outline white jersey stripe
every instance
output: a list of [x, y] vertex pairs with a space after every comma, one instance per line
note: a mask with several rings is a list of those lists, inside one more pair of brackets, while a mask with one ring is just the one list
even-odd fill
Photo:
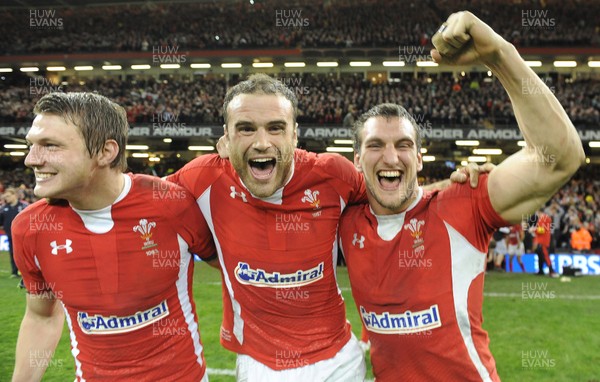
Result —
[[444, 222], [449, 236], [452, 267], [452, 275], [453, 295], [456, 319], [465, 345], [468, 351], [469, 356], [483, 381], [492, 381], [486, 368], [480, 358], [474, 343], [471, 333], [471, 326], [468, 313], [468, 292], [472, 282], [484, 269], [486, 254], [479, 251], [474, 247], [458, 232], [452, 227], [448, 223]]
[[224, 281], [232, 303], [232, 309], [234, 317], [233, 328], [234, 335], [240, 344], [243, 344], [244, 340], [243, 334], [244, 322], [241, 316], [241, 306], [234, 297], [234, 293], [231, 282], [228, 275], [227, 269], [224, 262], [222, 249], [215, 231], [214, 223], [212, 219], [211, 207], [210, 204], [211, 186], [197, 199], [197, 203], [208, 225], [213, 237], [219, 260], [222, 271]]
[[75, 333], [73, 329], [72, 322], [69, 313], [64, 305], [61, 301], [61, 304], [65, 313], [66, 320], [69, 328], [71, 344], [72, 349], [71, 352], [74, 358], [76, 369], [76, 377], [78, 377], [81, 382], [85, 382], [82, 371], [81, 367], [81, 363], [77, 357], [81, 351], [78, 348], [78, 342]]
[[176, 286], [178, 293], [178, 297], [184, 318], [191, 336], [198, 364], [202, 366], [202, 352], [203, 348], [200, 341], [198, 325], [194, 317], [194, 313], [192, 309], [191, 299], [188, 290], [188, 276], [189, 266], [192, 260], [193, 261], [188, 245], [184, 239], [178, 234], [177, 237], [179, 245], [180, 256], [179, 271], [178, 278], [176, 282]]

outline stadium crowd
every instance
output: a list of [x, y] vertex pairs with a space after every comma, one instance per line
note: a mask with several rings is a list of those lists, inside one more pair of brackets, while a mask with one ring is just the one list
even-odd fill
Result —
[[[342, 124], [347, 113], [361, 114], [378, 103], [389, 102], [401, 104], [411, 113], [418, 116], [421, 120], [439, 124], [486, 125], [515, 124], [514, 116], [508, 96], [497, 80], [489, 77], [484, 73], [471, 73], [454, 78], [448, 72], [434, 75], [421, 74], [416, 77], [409, 73], [393, 81], [375, 83], [358, 75], [344, 75], [340, 76], [309, 74], [300, 75], [286, 74], [277, 77], [297, 93], [299, 100], [298, 122], [305, 124]], [[75, 79], [65, 84], [54, 85], [45, 79], [22, 76], [9, 83], [0, 82], [0, 123], [28, 122], [35, 101], [47, 91], [95, 91], [110, 98], [126, 108], [130, 123], [174, 122], [198, 124], [221, 124], [221, 104], [227, 88], [236, 84], [241, 79], [236, 76], [228, 80], [222, 77], [197, 76], [179, 79], [173, 78], [161, 80], [140, 77], [135, 79], [120, 80], [116, 77], [88, 79], [82, 81]], [[574, 81], [557, 76], [544, 78], [544, 82], [555, 92], [573, 122], [578, 125], [598, 125], [600, 121], [600, 79], [583, 78]], [[541, 91], [524, 83], [523, 92]]]
[[[555, 194], [544, 210], [553, 220], [552, 231], [556, 249], [562, 251], [570, 250], [571, 233], [581, 226], [585, 226], [592, 236], [591, 248], [600, 250], [600, 166], [589, 165], [580, 169], [570, 181]], [[0, 170], [0, 196], [7, 187], [18, 187], [21, 200], [31, 203], [37, 200], [33, 194], [33, 188], [35, 184], [32, 171], [23, 167], [22, 163], [5, 161], [3, 165], [4, 170]], [[165, 158], [158, 164], [148, 164], [144, 161], [129, 159], [129, 171], [159, 176], [165, 176], [181, 168], [187, 162], [173, 154], [172, 156]], [[441, 163], [429, 163], [419, 175], [419, 184], [428, 184], [448, 178], [452, 169]], [[0, 200], [0, 208], [3, 204], [5, 200]]]
[[71, 8], [67, 7], [43, 7], [27, 9], [6, 10], [0, 28], [3, 38], [0, 42], [0, 51], [10, 54], [62, 52], [66, 53], [106, 51], [151, 51], [155, 47], [170, 46], [185, 50], [261, 48], [319, 48], [419, 46], [427, 45], [443, 19], [449, 14], [459, 9], [470, 10], [487, 22], [494, 29], [517, 46], [596, 46], [600, 44], [599, 24], [596, 15], [600, 14], [600, 3], [580, 0], [452, 0], [416, 2], [412, 0], [389, 2], [384, 0], [358, 1], [354, 0], [300, 1], [275, 0], [262, 2], [232, 1], [226, 2], [152, 3]]

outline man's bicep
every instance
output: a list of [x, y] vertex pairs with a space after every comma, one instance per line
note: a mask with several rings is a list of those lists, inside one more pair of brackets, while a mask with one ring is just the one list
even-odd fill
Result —
[[491, 203], [495, 211], [503, 218], [512, 223], [519, 223], [525, 214], [529, 214], [538, 209], [567, 181], [570, 175], [562, 171], [556, 170], [551, 162], [545, 160], [534, 153], [521, 150], [508, 158], [499, 165], [489, 174], [488, 189]]

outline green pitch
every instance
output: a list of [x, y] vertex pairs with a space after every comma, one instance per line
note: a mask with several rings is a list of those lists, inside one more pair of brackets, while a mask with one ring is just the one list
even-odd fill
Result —
[[[496, 360], [500, 377], [505, 381], [600, 382], [600, 277], [588, 277], [574, 278], [569, 282], [531, 275], [491, 273], [486, 278], [484, 309], [484, 326], [489, 333], [491, 340], [490, 346]], [[202, 337], [207, 365], [211, 369], [210, 380], [214, 382], [230, 382], [236, 379], [228, 374], [235, 368], [235, 356], [221, 347], [219, 343], [219, 332], [221, 317], [221, 304], [220, 277], [217, 271], [202, 264], [196, 264], [194, 284], [194, 295], [197, 303]], [[14, 364], [14, 352], [17, 335], [24, 308], [24, 291], [16, 287], [17, 280], [9, 278], [9, 266], [7, 253], [3, 251], [0, 255], [0, 288], [2, 292], [2, 308], [0, 314], [3, 329], [0, 334], [0, 381], [9, 381]], [[68, 332], [66, 327], [54, 357], [44, 377], [44, 381], [64, 382], [74, 380], [74, 363], [70, 353]], [[338, 268], [338, 279], [346, 301], [348, 316], [356, 336], [360, 337], [360, 321], [350, 291], [346, 268]], [[373, 379], [369, 363], [367, 379]]]

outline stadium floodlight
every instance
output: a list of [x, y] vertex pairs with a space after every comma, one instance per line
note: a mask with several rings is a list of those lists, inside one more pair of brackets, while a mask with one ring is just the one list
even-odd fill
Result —
[[194, 63], [190, 65], [191, 68], [196, 69], [206, 69], [211, 68], [211, 64], [207, 63]]
[[67, 69], [63, 66], [49, 66], [45, 68], [47, 69], [45, 70], [50, 71], [64, 71]]
[[191, 151], [212, 151], [214, 150], [214, 146], [205, 146], [199, 145], [201, 146], [188, 146], [188, 150]]
[[149, 153], [134, 153], [133, 152], [132, 157], [137, 158], [149, 158]]
[[0, 72], [6, 73], [13, 72], [13, 69], [11, 68], [0, 68]]
[[75, 65], [74, 70], [79, 71], [90, 71], [94, 69], [93, 66], [89, 66], [89, 65], [87, 66], [76, 66]]
[[353, 140], [343, 139], [335, 139], [334, 142], [334, 144], [352, 144], [354, 143]]
[[423, 155], [424, 154], [428, 152], [428, 149], [426, 148], [421, 148], [420, 151]]
[[417, 61], [416, 64], [419, 67], [435, 67], [439, 66], [439, 64], [433, 61]]
[[332, 147], [327, 147], [326, 150], [328, 152], [334, 152], [339, 153], [348, 152], [352, 152], [355, 150], [351, 147], [342, 147], [330, 146]]
[[304, 67], [307, 65], [303, 62], [285, 62], [284, 65], [286, 67]]
[[383, 66], [386, 67], [401, 67], [405, 66], [405, 62], [403, 61], [383, 61]]
[[122, 68], [122, 66], [120, 65], [103, 65], [102, 68], [104, 70], [121, 70]]
[[29, 147], [25, 144], [6, 144], [5, 143], [4, 148], [9, 149], [26, 149]]
[[126, 150], [148, 150], [149, 148], [149, 146], [145, 145], [139, 145], [129, 144], [131, 145], [126, 145]]
[[576, 67], [578, 62], [570, 60], [568, 61], [554, 61], [553, 63], [554, 67]]
[[145, 64], [133, 64], [135, 65], [131, 65], [131, 69], [136, 70], [146, 70], [151, 68], [151, 65]]
[[600, 141], [590, 141], [589, 143], [589, 147], [594, 148], [600, 148]]
[[12, 156], [21, 156], [19, 157], [25, 156], [25, 152], [15, 151], [14, 152], [10, 152], [9, 155]]
[[172, 142], [172, 138], [164, 138], [163, 141], [165, 143], [170, 143]]
[[588, 66], [591, 67], [597, 68], [600, 67], [600, 61], [588, 61]]
[[20, 70], [22, 72], [35, 72], [39, 71], [39, 68], [37, 67], [21, 67]]
[[521, 147], [525, 147], [526, 146], [526, 142], [522, 140], [518, 141], [517, 140], [517, 145]]
[[150, 157], [149, 160], [151, 162], [160, 162], [160, 158], [158, 157]]
[[540, 67], [542, 66], [542, 62], [538, 60], [535, 60], [531, 61], [525, 61], [526, 65], [530, 67]]
[[436, 160], [435, 156], [431, 155], [426, 155], [422, 156], [422, 161], [425, 162], [434, 162]]
[[320, 67], [337, 67], [339, 66], [338, 62], [328, 62], [325, 61], [321, 62], [317, 62], [317, 66]]
[[461, 160], [461, 166], [465, 167], [466, 166], [468, 165], [468, 161], [463, 160], [462, 162]]
[[498, 148], [476, 148], [478, 149], [473, 149], [473, 154], [478, 155], [501, 155], [502, 153], [502, 149]]
[[468, 162], [477, 162], [475, 163], [486, 162], [487, 160], [488, 159], [484, 156], [470, 156], [467, 158]]
[[256, 62], [258, 63], [254, 63], [251, 65], [255, 68], [271, 68], [275, 65], [272, 63], [262, 62], [264, 63]]
[[222, 68], [227, 69], [232, 69], [241, 68], [242, 66], [242, 64], [240, 63], [222, 63], [221, 66]]
[[178, 69], [180, 68], [180, 64], [161, 64], [160, 67], [162, 69]]
[[479, 146], [480, 142], [477, 140], [456, 140], [455, 143], [458, 146]]
[[348, 63], [352, 67], [369, 67], [371, 66], [371, 62], [369, 61], [352, 61]]

